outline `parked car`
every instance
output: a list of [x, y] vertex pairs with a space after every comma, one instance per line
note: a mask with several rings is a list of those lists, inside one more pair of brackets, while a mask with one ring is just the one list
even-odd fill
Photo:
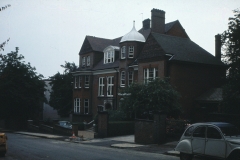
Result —
[[59, 126], [66, 128], [72, 129], [72, 124], [70, 122], [66, 121], [59, 121], [58, 124], [59, 122]]
[[240, 160], [240, 133], [238, 129], [233, 125], [228, 123], [220, 122], [209, 122], [205, 123], [196, 123], [191, 125], [185, 130], [178, 143], [175, 149], [175, 150], [180, 152], [180, 160], [191, 160], [195, 154], [196, 155], [208, 156], [210, 157], [223, 159], [234, 160]]
[[7, 137], [5, 133], [0, 133], [0, 156], [5, 156], [5, 155], [7, 151]]

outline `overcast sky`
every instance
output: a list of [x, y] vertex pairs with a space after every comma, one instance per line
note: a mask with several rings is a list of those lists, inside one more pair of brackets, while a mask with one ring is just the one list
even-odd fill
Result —
[[62, 72], [60, 65], [66, 62], [75, 62], [78, 66], [78, 54], [86, 35], [105, 38], [109, 39], [113, 39], [124, 35], [132, 29], [133, 22], [135, 19], [135, 26], [138, 31], [142, 26], [142, 20], [149, 18], [151, 19], [151, 11], [154, 7], [165, 11], [165, 23], [179, 20], [181, 24], [191, 39], [193, 41], [212, 54], [214, 54], [214, 36], [219, 33], [220, 34], [228, 28], [228, 18], [234, 15], [232, 10], [240, 8], [240, 0], [0, 0], [0, 8], [9, 4], [12, 6], [0, 12], [0, 44], [10, 38], [10, 41], [5, 46], [4, 51], [0, 51], [0, 53], [5, 54], [15, 50], [15, 47], [19, 47], [19, 53], [25, 56], [25, 62], [30, 62], [33, 67], [36, 67], [36, 71], [41, 74], [46, 78], [52, 76], [58, 72]]

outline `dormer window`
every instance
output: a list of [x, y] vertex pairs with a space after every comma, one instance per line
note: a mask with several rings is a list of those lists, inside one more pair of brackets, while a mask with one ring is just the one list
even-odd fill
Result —
[[128, 56], [129, 58], [133, 58], [134, 56], [134, 46], [129, 46], [129, 51]]
[[125, 59], [126, 57], [126, 46], [123, 46], [121, 49], [121, 59]]
[[119, 47], [115, 46], [109, 46], [105, 48], [103, 52], [104, 52], [104, 64], [113, 63], [115, 59], [115, 51], [119, 51]]
[[83, 57], [82, 60], [82, 66], [85, 66], [85, 57]]
[[87, 66], [90, 66], [90, 56], [87, 56]]

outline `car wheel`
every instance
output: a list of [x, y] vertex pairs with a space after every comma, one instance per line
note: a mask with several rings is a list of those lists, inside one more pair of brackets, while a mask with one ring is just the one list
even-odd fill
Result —
[[237, 151], [232, 154], [230, 156], [228, 159], [229, 160], [240, 160], [240, 151]]
[[192, 160], [193, 156], [190, 154], [180, 152], [180, 160]]

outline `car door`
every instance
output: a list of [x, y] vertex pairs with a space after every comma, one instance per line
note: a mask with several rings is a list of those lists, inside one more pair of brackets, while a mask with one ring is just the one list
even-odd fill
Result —
[[205, 144], [205, 138], [206, 130], [206, 126], [200, 126], [196, 128], [193, 133], [192, 138], [192, 149], [193, 153], [198, 154], [204, 154]]
[[225, 140], [218, 129], [214, 127], [210, 126], [208, 126], [207, 129], [207, 133], [205, 149], [205, 153], [206, 155], [218, 157], [225, 158], [226, 144]]

